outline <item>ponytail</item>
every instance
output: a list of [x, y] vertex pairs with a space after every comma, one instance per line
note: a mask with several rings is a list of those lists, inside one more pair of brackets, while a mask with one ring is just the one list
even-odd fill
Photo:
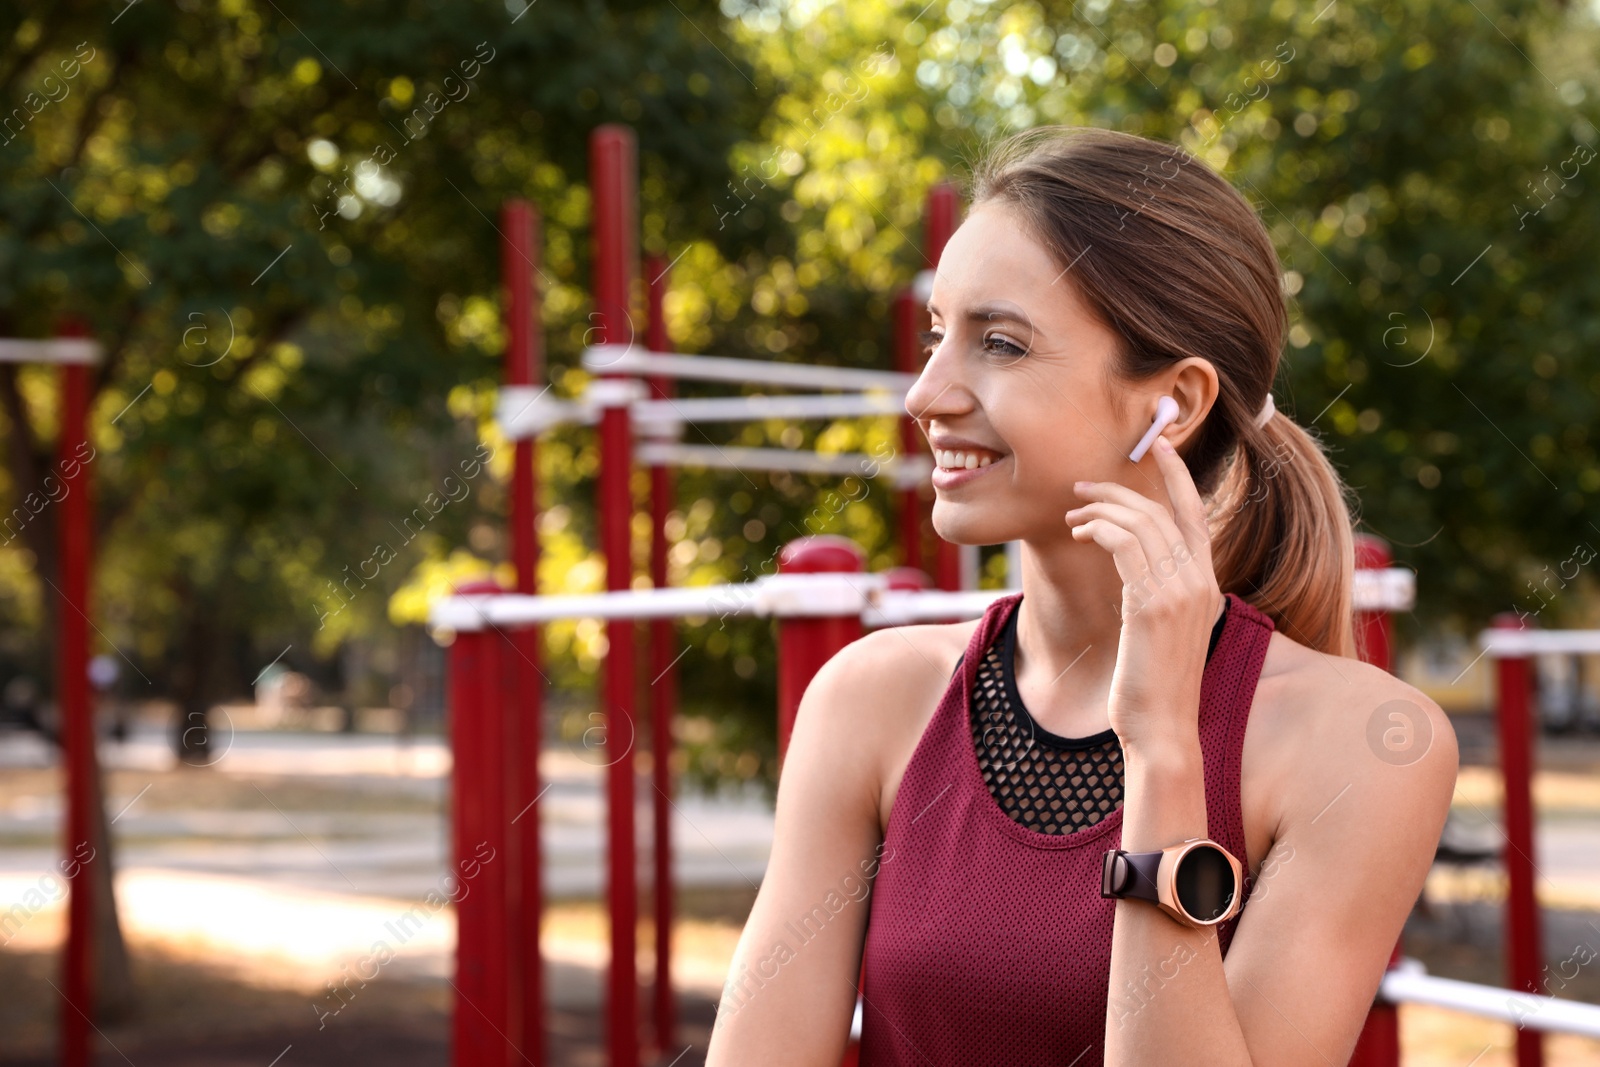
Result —
[[1260, 428], [1246, 422], [1239, 430], [1235, 453], [1210, 500], [1214, 570], [1221, 590], [1232, 592], [1271, 618], [1277, 628], [1301, 644], [1327, 654], [1353, 658], [1357, 656], [1352, 608], [1354, 560], [1354, 538], [1346, 487], [1318, 441], [1284, 413], [1273, 413]]

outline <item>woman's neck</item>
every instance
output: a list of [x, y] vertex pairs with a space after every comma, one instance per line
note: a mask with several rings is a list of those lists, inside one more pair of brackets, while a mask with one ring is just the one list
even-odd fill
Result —
[[1108, 690], [1121, 633], [1122, 581], [1110, 557], [1098, 545], [1069, 542], [1044, 553], [1025, 542], [1021, 548], [1023, 602], [1018, 606], [1017, 647], [1019, 684], [1024, 660], [1046, 678], [1051, 679], [1070, 669], [1079, 680], [1074, 689]]

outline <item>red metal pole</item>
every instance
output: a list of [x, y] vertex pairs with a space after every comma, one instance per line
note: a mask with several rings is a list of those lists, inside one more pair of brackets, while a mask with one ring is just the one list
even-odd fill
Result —
[[[608, 972], [608, 1046], [610, 1067], [637, 1067], [639, 1051], [636, 958], [637, 893], [635, 855], [633, 742], [636, 736], [634, 620], [610, 620], [603, 691], [606, 725], [608, 825], [608, 898], [610, 914], [611, 956]], [[637, 254], [636, 147], [631, 129], [611, 124], [594, 130], [589, 142], [593, 206], [594, 286], [602, 342], [627, 345], [633, 339], [632, 301]], [[602, 412], [600, 427], [599, 515], [608, 592], [631, 588], [632, 464], [629, 416], [625, 407], [611, 405]]]
[[[521, 1062], [524, 1054], [535, 1063], [546, 1062], [541, 927], [543, 914], [539, 758], [541, 747], [543, 679], [539, 666], [541, 644], [538, 626], [526, 626], [509, 631], [507, 695], [504, 699], [508, 851], [504, 864], [508, 888], [509, 989], [510, 1016], [508, 1062]], [[539, 292], [534, 280], [540, 256], [539, 216], [528, 201], [512, 200], [502, 207], [502, 269], [507, 346], [503, 379], [508, 386], [533, 386], [544, 378]], [[537, 441], [529, 437], [515, 443], [510, 496], [510, 544], [518, 594], [537, 594]]]
[[[489, 894], [482, 891], [487, 871], [470, 881], [464, 876], [488, 855], [490, 824], [496, 811], [485, 771], [498, 761], [490, 759], [490, 723], [497, 715], [492, 631], [461, 631], [450, 646], [449, 679], [453, 761], [452, 788], [453, 864], [445, 889], [455, 902], [458, 928], [454, 986], [458, 997], [453, 1013], [451, 1064], [455, 1067], [476, 1067], [501, 1062], [504, 1042], [494, 1027], [503, 1026], [504, 1011], [495, 1012], [495, 1000], [504, 993], [503, 976], [495, 976], [494, 918]], [[458, 586], [457, 594], [496, 593], [500, 587], [492, 581], [476, 581]], [[492, 857], [488, 862], [505, 864], [503, 855]]]
[[886, 588], [892, 591], [921, 591], [933, 589], [932, 578], [922, 569], [901, 566], [889, 569], [885, 572]]
[[[676, 631], [671, 619], [655, 619], [650, 622], [652, 777], [654, 785], [653, 810], [653, 886], [655, 929], [654, 1041], [660, 1053], [677, 1044], [675, 1007], [671, 977], [671, 954], [674, 890], [671, 867], [670, 800], [672, 793], [672, 726], [676, 705]], [[668, 587], [668, 545], [664, 527], [674, 499], [672, 468], [658, 464], [650, 466], [651, 548], [651, 579], [653, 588]], [[645, 259], [648, 299], [648, 348], [654, 352], [672, 352], [664, 315], [664, 299], [670, 283], [669, 268], [663, 257], [652, 255]], [[653, 399], [667, 399], [674, 395], [673, 379], [651, 377], [647, 382]]]
[[[1393, 639], [1391, 614], [1386, 611], [1358, 611], [1353, 616], [1360, 659], [1389, 672], [1393, 670]], [[1386, 541], [1376, 536], [1362, 533], [1355, 536], [1355, 565], [1358, 570], [1384, 570], [1392, 565], [1392, 555]]]
[[[919, 331], [925, 311], [918, 307], [911, 290], [903, 290], [896, 294], [893, 304], [893, 343], [897, 371], [910, 374], [919, 374], [921, 362], [918, 340]], [[922, 532], [925, 513], [922, 498], [923, 486], [913, 486], [901, 490], [899, 522], [904, 566], [921, 568], [923, 564]], [[908, 412], [900, 421], [901, 454], [908, 459], [923, 450], [924, 438], [912, 413]]]
[[[959, 223], [959, 195], [954, 186], [948, 183], [942, 183], [930, 189], [925, 204], [924, 255], [927, 269], [936, 270], [944, 248]], [[938, 589], [958, 591], [961, 587], [959, 547], [936, 536], [934, 576]]]
[[[1398, 1005], [1375, 998], [1349, 1063], [1349, 1067], [1400, 1067], [1400, 1046]], [[1358, 651], [1362, 660], [1388, 671], [1393, 669], [1392, 621], [1388, 611], [1356, 611], [1354, 618]], [[1355, 566], [1359, 569], [1382, 570], [1392, 565], [1392, 558], [1387, 542], [1371, 534], [1357, 534], [1355, 540]], [[1386, 969], [1392, 970], [1401, 960], [1403, 939], [1398, 937]]]
[[[1504, 793], [1504, 818], [1507, 846], [1503, 855], [1508, 877], [1506, 961], [1510, 988], [1518, 992], [1543, 993], [1541, 927], [1536, 894], [1531, 786], [1532, 758], [1532, 722], [1530, 694], [1531, 660], [1525, 657], [1500, 657], [1497, 662], [1499, 708], [1497, 722]], [[1517, 1067], [1543, 1067], [1542, 1032], [1519, 1025], [1516, 1033]], [[1523, 625], [1517, 614], [1508, 612], [1495, 615], [1491, 624], [1494, 629], [1519, 629]]]
[[[90, 607], [89, 586], [91, 563], [91, 480], [81, 449], [87, 442], [86, 429], [90, 367], [75, 362], [61, 366], [61, 430], [58, 447], [58, 466], [65, 494], [60, 503], [58, 537], [61, 564], [58, 615], [58, 698], [63, 739], [67, 800], [64, 874], [69, 872], [68, 936], [64, 964], [64, 1003], [61, 1008], [62, 1063], [67, 1067], [88, 1067], [91, 1057], [89, 1032], [95, 1012], [94, 876], [86, 869], [94, 854], [95, 752], [87, 673]], [[84, 330], [74, 327], [61, 331], [70, 336], [87, 336]]]
[[927, 269], [936, 269], [945, 247], [960, 222], [960, 202], [958, 190], [952, 183], [941, 182], [930, 189], [925, 202], [926, 222], [924, 251]]
[[[862, 636], [862, 621], [859, 613], [841, 616], [779, 617], [778, 750], [780, 771], [802, 696], [817, 671], [841, 649]], [[786, 544], [778, 555], [778, 573], [785, 574], [860, 573], [865, 569], [866, 555], [854, 541], [835, 535], [814, 535], [799, 538]]]
[[483, 837], [473, 844], [482, 854], [494, 857], [480, 867], [466, 890], [482, 898], [485, 932], [485, 1001], [476, 1006], [494, 1025], [496, 1058], [485, 1063], [511, 1064], [520, 1058], [511, 1044], [511, 949], [510, 896], [513, 867], [509, 850], [507, 723], [514, 697], [510, 690], [515, 679], [509, 635], [493, 626], [484, 633], [485, 712], [481, 721], [479, 786], [485, 807]]

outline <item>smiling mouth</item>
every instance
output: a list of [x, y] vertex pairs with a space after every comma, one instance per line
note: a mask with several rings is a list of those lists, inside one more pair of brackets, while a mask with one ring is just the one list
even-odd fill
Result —
[[1002, 458], [1003, 454], [997, 453], [987, 450], [933, 450], [938, 469], [951, 470], [974, 469], [988, 466]]

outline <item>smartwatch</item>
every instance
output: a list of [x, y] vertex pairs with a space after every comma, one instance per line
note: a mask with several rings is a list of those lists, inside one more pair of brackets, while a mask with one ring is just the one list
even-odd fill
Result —
[[1158, 851], [1130, 852], [1114, 849], [1104, 853], [1101, 898], [1144, 900], [1155, 904], [1175, 920], [1190, 927], [1210, 927], [1235, 916], [1242, 906], [1243, 871], [1240, 862], [1218, 843], [1206, 838], [1191, 838]]

